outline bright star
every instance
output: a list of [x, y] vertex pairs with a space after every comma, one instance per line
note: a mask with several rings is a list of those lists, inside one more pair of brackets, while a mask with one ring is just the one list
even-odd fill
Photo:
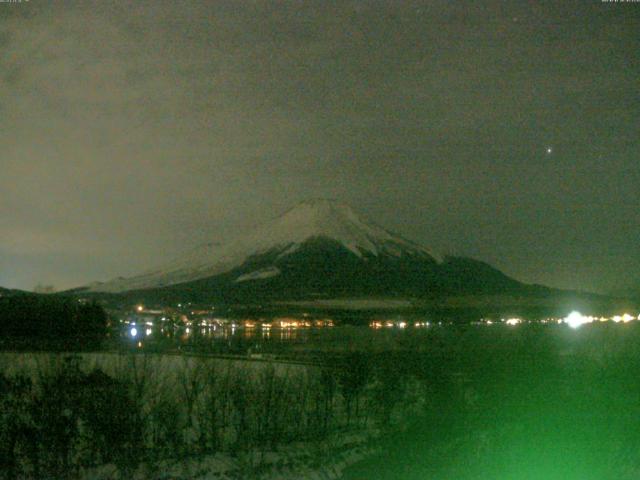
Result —
[[547, 154], [551, 154], [553, 150], [552, 151], [552, 147], [547, 147], [546, 150]]

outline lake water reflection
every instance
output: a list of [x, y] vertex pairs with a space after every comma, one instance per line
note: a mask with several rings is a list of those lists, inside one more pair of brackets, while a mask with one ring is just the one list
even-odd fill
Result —
[[[290, 321], [270, 322], [265, 324], [236, 322], [225, 325], [203, 326], [158, 326], [134, 324], [123, 324], [111, 334], [117, 348], [129, 348], [155, 352], [186, 352], [190, 353], [248, 355], [256, 357], [295, 352], [328, 351], [351, 349], [364, 345], [395, 343], [397, 336], [414, 336], [417, 330], [427, 330], [411, 324], [411, 328], [405, 328], [405, 321], [390, 328], [377, 329], [366, 325], [335, 325], [331, 319], [294, 324]], [[424, 322], [418, 326], [424, 327], [428, 324]]]

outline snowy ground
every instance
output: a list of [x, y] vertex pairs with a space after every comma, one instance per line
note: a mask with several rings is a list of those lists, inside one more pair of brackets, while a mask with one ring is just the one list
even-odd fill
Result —
[[[381, 432], [371, 429], [367, 431], [344, 433], [335, 435], [318, 446], [300, 442], [275, 451], [246, 453], [236, 456], [221, 453], [179, 460], [165, 460], [152, 465], [142, 464], [128, 479], [133, 480], [235, 480], [240, 479], [273, 480], [336, 480], [341, 478], [344, 469], [366, 458], [379, 452], [375, 442]], [[114, 465], [107, 465], [83, 472], [81, 480], [118, 480], [122, 478]]]
[[86, 373], [98, 368], [108, 375], [116, 377], [133, 368], [144, 371], [157, 381], [162, 382], [163, 386], [169, 388], [183, 378], [185, 373], [199, 367], [210, 365], [215, 365], [221, 369], [235, 368], [258, 373], [268, 365], [274, 367], [276, 372], [281, 375], [286, 375], [304, 372], [309, 367], [305, 365], [283, 362], [201, 356], [146, 353], [142, 354], [102, 352], [98, 353], [59, 353], [37, 352], [24, 353], [0, 352], [0, 372], [11, 376], [21, 374], [34, 379], [40, 374], [53, 372], [61, 367], [70, 359], [74, 358], [79, 360], [78, 364], [81, 370]]

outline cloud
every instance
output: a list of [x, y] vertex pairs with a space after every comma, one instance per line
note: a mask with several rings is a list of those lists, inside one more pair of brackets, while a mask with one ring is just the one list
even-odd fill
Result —
[[[0, 5], [0, 270], [13, 271], [8, 286], [32, 286], [40, 281], [66, 287], [145, 269], [200, 242], [225, 239], [309, 196], [337, 197], [411, 237], [432, 246], [495, 260], [526, 280], [555, 282], [551, 272], [540, 277], [533, 261], [512, 252], [528, 249], [530, 223], [541, 231], [567, 217], [561, 206], [578, 204], [592, 189], [588, 182], [576, 182], [572, 170], [623, 190], [590, 220], [610, 225], [629, 213], [621, 199], [634, 192], [631, 180], [638, 177], [637, 139], [628, 119], [634, 118], [633, 89], [624, 86], [639, 73], [634, 58], [636, 23], [609, 9], [604, 17], [596, 5], [568, 17], [568, 6], [512, 6], [499, 2], [481, 8], [447, 2], [332, 2], [144, 1], [133, 2], [65, 1]], [[555, 158], [539, 158], [538, 150], [553, 141]], [[604, 151], [612, 168], [596, 171], [594, 166]], [[538, 214], [536, 208], [550, 210], [550, 218]], [[562, 249], [561, 238], [549, 250]]]

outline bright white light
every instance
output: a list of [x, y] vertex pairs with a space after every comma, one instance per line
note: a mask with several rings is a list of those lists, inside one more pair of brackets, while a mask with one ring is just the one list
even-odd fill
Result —
[[551, 154], [553, 150], [552, 151], [552, 147], [547, 147], [546, 150], [547, 154]]
[[148, 328], [147, 328], [145, 333], [146, 333], [147, 336], [152, 334], [152, 329]]
[[137, 329], [134, 327], [135, 328], [131, 328], [130, 333], [132, 337], [136, 337], [138, 332], [137, 333]]
[[519, 324], [522, 322], [521, 319], [517, 318], [511, 318], [506, 320], [506, 324], [509, 325], [514, 326]]
[[401, 328], [405, 328], [407, 324], [405, 323], [407, 322], [401, 321], [403, 322], [399, 322], [398, 325]]
[[612, 320], [616, 323], [622, 322], [625, 323], [634, 320], [634, 317], [627, 313], [626, 313], [622, 315], [616, 315], [612, 317]]
[[576, 311], [572, 311], [565, 319], [565, 323], [567, 323], [570, 327], [575, 329], [586, 323], [590, 321], [589, 317], [585, 317], [580, 313]]

